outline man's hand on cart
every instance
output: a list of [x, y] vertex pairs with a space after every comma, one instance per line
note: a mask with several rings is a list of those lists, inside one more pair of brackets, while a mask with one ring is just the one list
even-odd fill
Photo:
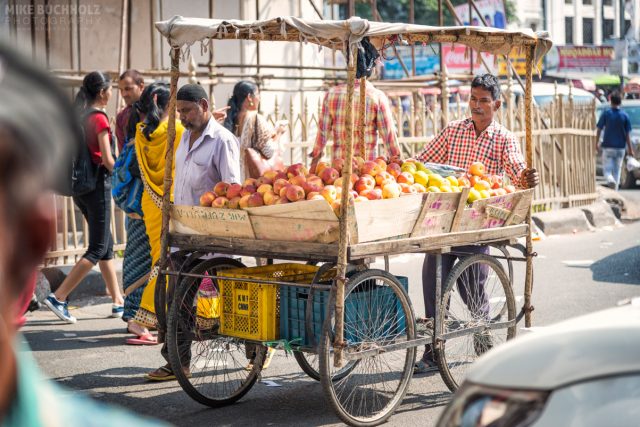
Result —
[[536, 169], [532, 168], [527, 168], [522, 171], [521, 177], [521, 184], [526, 188], [532, 188], [536, 187], [539, 183], [539, 175]]

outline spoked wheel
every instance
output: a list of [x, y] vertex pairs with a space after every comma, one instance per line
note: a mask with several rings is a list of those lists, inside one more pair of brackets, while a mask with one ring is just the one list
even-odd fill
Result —
[[473, 361], [490, 349], [514, 337], [516, 332], [516, 313], [515, 302], [509, 279], [501, 265], [496, 259], [488, 255], [478, 254], [464, 258], [453, 267], [443, 287], [442, 307], [438, 312], [438, 329], [444, 340], [436, 346], [436, 358], [442, 378], [451, 391], [455, 391], [460, 385]]
[[[216, 407], [227, 405], [236, 401], [246, 394], [255, 383], [260, 373], [266, 351], [265, 347], [247, 344], [242, 339], [218, 336], [219, 320], [219, 308], [218, 303], [219, 287], [216, 279], [206, 279], [186, 277], [178, 284], [168, 318], [167, 345], [170, 363], [178, 381], [187, 394], [195, 400], [205, 405]], [[191, 269], [189, 273], [215, 276], [219, 271], [230, 268], [245, 267], [241, 262], [228, 258], [213, 258], [201, 262]], [[250, 360], [254, 360], [252, 369], [246, 370]], [[188, 373], [183, 372], [188, 366]]]
[[323, 390], [341, 420], [352, 426], [373, 426], [385, 422], [400, 404], [405, 394], [412, 376], [417, 348], [412, 347], [384, 352], [376, 351], [385, 346], [405, 342], [416, 338], [413, 308], [404, 289], [394, 276], [382, 270], [367, 270], [353, 275], [349, 280], [345, 294], [344, 327], [345, 355], [369, 351], [366, 355], [360, 357], [350, 371], [340, 379], [336, 378], [343, 370], [334, 366], [332, 321], [325, 324], [325, 332], [319, 348], [319, 365]]
[[[317, 354], [309, 352], [298, 351], [294, 351], [293, 355], [301, 369], [311, 378], [320, 382], [319, 363], [319, 358]], [[315, 275], [312, 283], [319, 283], [330, 280], [335, 276], [335, 264], [331, 263], [324, 263], [319, 268]], [[358, 361], [348, 361], [339, 372], [336, 372], [334, 376], [334, 380], [340, 379], [347, 375], [357, 362]], [[348, 271], [347, 276], [349, 277], [352, 272]], [[306, 307], [311, 309], [311, 303]]]

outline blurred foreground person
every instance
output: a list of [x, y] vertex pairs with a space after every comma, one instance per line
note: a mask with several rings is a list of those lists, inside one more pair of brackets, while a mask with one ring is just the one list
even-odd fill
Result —
[[66, 97], [56, 87], [55, 83], [44, 73], [36, 70], [0, 43], [0, 302], [0, 423], [0, 427], [63, 426], [103, 426], [124, 425], [147, 426], [157, 424], [99, 404], [76, 393], [63, 392], [54, 382], [44, 381], [26, 345], [22, 344], [14, 321], [26, 283], [40, 264], [51, 242], [55, 225], [55, 215], [51, 190], [61, 189], [73, 152], [82, 144], [82, 136]]

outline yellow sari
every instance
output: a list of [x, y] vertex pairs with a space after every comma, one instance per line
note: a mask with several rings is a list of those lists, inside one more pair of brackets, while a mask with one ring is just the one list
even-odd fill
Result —
[[[144, 123], [138, 123], [136, 128], [135, 143], [136, 154], [145, 190], [143, 194], [141, 203], [146, 230], [151, 250], [152, 269], [150, 277], [143, 292], [141, 303], [135, 317], [135, 321], [148, 327], [156, 327], [156, 321], [154, 301], [155, 286], [158, 273], [157, 264], [160, 258], [162, 214], [161, 209], [161, 202], [163, 194], [163, 184], [165, 164], [165, 155], [167, 140], [168, 121], [165, 120], [159, 124], [157, 128], [150, 136], [151, 140], [147, 140], [142, 131], [144, 127]], [[173, 155], [175, 160], [175, 151], [179, 144], [184, 128], [177, 120]], [[171, 174], [175, 173], [175, 166]]]

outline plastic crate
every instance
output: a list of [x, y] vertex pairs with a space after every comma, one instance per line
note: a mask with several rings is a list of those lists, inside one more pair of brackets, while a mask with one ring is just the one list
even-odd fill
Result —
[[259, 341], [271, 341], [279, 338], [279, 285], [274, 285], [253, 283], [241, 280], [249, 278], [299, 283], [311, 283], [319, 267], [302, 264], [286, 263], [265, 266], [224, 270], [220, 274], [230, 278], [219, 279], [221, 303], [220, 334]]
[[[304, 347], [311, 347], [318, 344], [322, 333], [323, 324], [327, 314], [327, 307], [329, 299], [329, 291], [314, 290], [313, 297], [313, 305], [310, 319], [313, 336], [308, 335], [306, 329], [306, 311], [310, 292], [309, 288], [282, 286], [280, 293], [280, 337], [289, 341], [296, 340], [295, 343]], [[345, 302], [345, 323], [356, 322], [366, 322], [376, 315], [378, 307], [383, 306], [386, 298], [393, 299], [394, 293], [390, 288], [382, 287], [373, 290], [365, 288], [350, 293]], [[401, 317], [395, 322], [389, 324], [387, 333], [403, 333], [406, 325], [402, 308], [398, 300], [396, 310], [396, 315]], [[395, 276], [406, 290], [408, 290], [408, 278], [403, 276]], [[351, 336], [347, 333], [344, 338], [348, 342], [357, 342], [357, 337]], [[377, 307], [371, 305], [371, 292], [377, 292], [373, 300], [381, 304]]]

